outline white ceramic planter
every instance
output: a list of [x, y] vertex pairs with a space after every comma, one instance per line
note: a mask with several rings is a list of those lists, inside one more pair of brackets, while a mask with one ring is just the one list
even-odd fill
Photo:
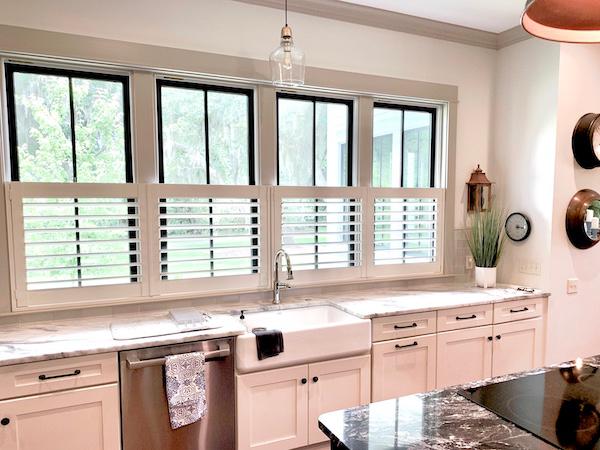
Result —
[[496, 267], [491, 268], [485, 267], [475, 267], [475, 273], [476, 283], [478, 287], [488, 288], [492, 288], [496, 286], [496, 271], [497, 271]]

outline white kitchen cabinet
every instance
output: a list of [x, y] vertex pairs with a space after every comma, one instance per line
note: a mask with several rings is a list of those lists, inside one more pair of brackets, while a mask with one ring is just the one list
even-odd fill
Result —
[[370, 403], [370, 359], [369, 355], [310, 364], [309, 369], [308, 443], [313, 444], [325, 441], [328, 439], [318, 427], [318, 417], [324, 413]]
[[264, 450], [288, 450], [324, 441], [326, 437], [318, 428], [318, 416], [329, 411], [365, 404], [370, 401], [370, 355], [361, 356], [247, 374], [236, 375], [237, 387], [237, 450], [259, 449]]
[[372, 401], [379, 401], [431, 390], [436, 388], [436, 338], [434, 334], [410, 338], [400, 339], [384, 342], [374, 343], [372, 350], [373, 359], [372, 372]]
[[4, 450], [118, 450], [120, 446], [119, 393], [117, 383], [107, 385], [68, 390], [60, 392], [30, 396], [0, 401], [0, 447]]
[[443, 388], [491, 377], [492, 371], [493, 326], [486, 326], [439, 333], [437, 337], [437, 388]]
[[539, 316], [538, 318], [505, 323], [494, 325], [493, 329], [494, 337], [493, 345], [492, 376], [499, 376], [532, 369], [543, 365], [543, 346], [544, 342], [543, 329], [543, 319]]
[[237, 429], [238, 437], [237, 444], [238, 450], [247, 449], [276, 450], [290, 449], [306, 445], [308, 438], [308, 425], [307, 421], [308, 407], [308, 365], [303, 365], [237, 376]]

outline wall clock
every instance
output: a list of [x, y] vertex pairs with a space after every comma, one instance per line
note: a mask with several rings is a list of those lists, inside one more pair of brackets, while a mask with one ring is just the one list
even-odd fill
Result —
[[596, 167], [600, 167], [600, 114], [588, 113], [580, 118], [573, 132], [572, 141], [572, 148], [575, 159], [581, 167], [588, 169], [592, 169]]
[[516, 212], [509, 215], [506, 220], [505, 225], [506, 234], [512, 241], [519, 242], [523, 241], [528, 238], [531, 232], [531, 224], [529, 218], [523, 213]]

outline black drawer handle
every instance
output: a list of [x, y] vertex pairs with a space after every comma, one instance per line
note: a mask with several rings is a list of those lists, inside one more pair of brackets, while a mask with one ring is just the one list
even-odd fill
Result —
[[516, 313], [525, 312], [529, 310], [529, 308], [528, 307], [524, 307], [521, 309], [510, 309], [510, 313]]
[[477, 317], [474, 313], [473, 315], [466, 317], [460, 316], [456, 316], [456, 320], [458, 321], [462, 320], [466, 320], [475, 319]]
[[308, 380], [306, 378], [302, 378], [301, 381], [302, 384], [306, 384]]
[[77, 369], [73, 371], [75, 372], [65, 374], [49, 376], [48, 376], [44, 374], [38, 376], [39, 380], [43, 381], [53, 379], [68, 377], [80, 375], [81, 373], [81, 369]]
[[418, 346], [418, 342], [416, 341], [415, 340], [412, 344], [402, 345], [400, 345], [396, 344], [395, 347], [396, 349], [400, 349], [412, 347]]
[[417, 323], [413, 323], [410, 325], [403, 325], [405, 326], [398, 325], [394, 325], [394, 329], [402, 329], [415, 328], [417, 327]]

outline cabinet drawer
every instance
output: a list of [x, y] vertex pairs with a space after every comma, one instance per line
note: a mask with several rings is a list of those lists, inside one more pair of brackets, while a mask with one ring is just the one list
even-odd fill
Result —
[[492, 324], [493, 310], [493, 305], [489, 304], [483, 305], [457, 308], [442, 310], [438, 311], [437, 322], [437, 328], [438, 332], [460, 329]]
[[102, 354], [43, 361], [0, 367], [0, 399], [4, 399], [51, 392], [55, 391], [116, 382], [118, 379], [117, 358], [115, 353]]
[[499, 303], [494, 305], [494, 323], [503, 323], [517, 320], [533, 318], [541, 316], [543, 313], [544, 299], [540, 297], [535, 298]]
[[375, 342], [414, 336], [432, 333], [436, 332], [436, 314], [434, 310], [431, 312], [419, 313], [378, 318], [372, 319], [372, 341]]

